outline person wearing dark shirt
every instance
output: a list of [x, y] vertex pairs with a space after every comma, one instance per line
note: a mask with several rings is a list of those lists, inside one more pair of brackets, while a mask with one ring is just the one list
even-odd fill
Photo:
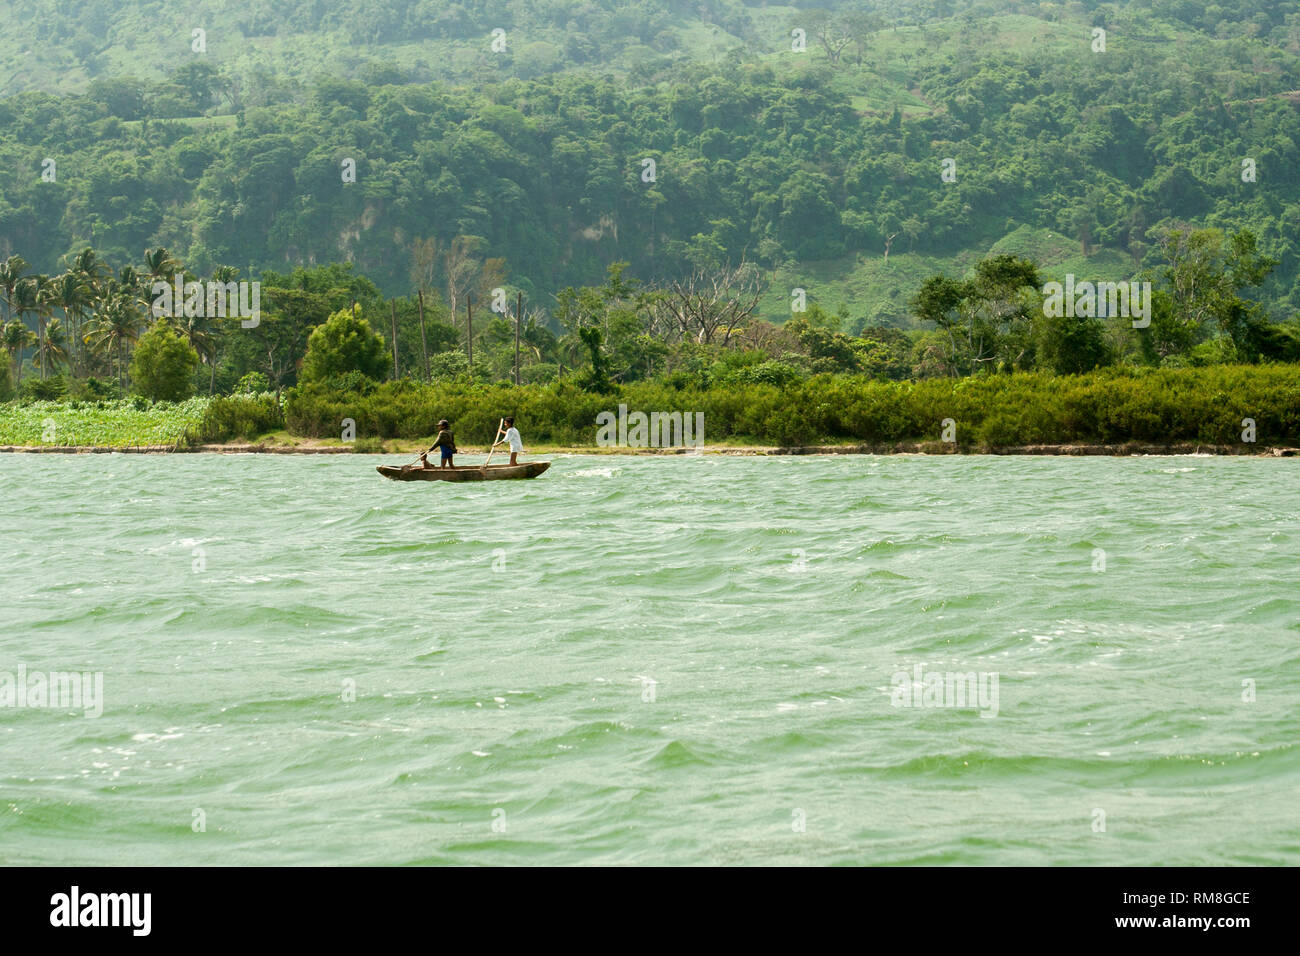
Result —
[[450, 427], [450, 423], [444, 419], [438, 423], [439, 430], [437, 438], [429, 450], [420, 456], [421, 467], [427, 468], [432, 467], [427, 460], [427, 455], [437, 448], [441, 448], [441, 468], [454, 467], [453, 455], [456, 451], [454, 440]]

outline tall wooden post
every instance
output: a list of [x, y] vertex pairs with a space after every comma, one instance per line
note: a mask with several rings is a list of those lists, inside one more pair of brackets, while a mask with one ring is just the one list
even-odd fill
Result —
[[520, 326], [522, 315], [522, 292], [520, 291], [517, 298], [514, 351], [514, 382], [517, 387], [519, 384], [519, 346]]
[[467, 293], [466, 299], [467, 311], [467, 356], [471, 374], [472, 370], [473, 357], [472, 346], [472, 293]]
[[400, 377], [398, 361], [398, 346], [396, 316], [396, 304], [395, 299], [391, 301], [393, 366], [394, 368], [394, 380]]
[[430, 378], [430, 371], [428, 354], [422, 290], [417, 290], [422, 350], [424, 370], [424, 379], [427, 383]]

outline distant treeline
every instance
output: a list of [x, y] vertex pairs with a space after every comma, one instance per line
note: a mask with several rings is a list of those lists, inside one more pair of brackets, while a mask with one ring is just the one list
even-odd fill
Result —
[[[1109, 253], [1108, 268], [1148, 269], [1159, 256], [1159, 230], [1187, 223], [1251, 229], [1279, 266], [1259, 295], [1282, 316], [1300, 307], [1300, 118], [1289, 93], [1300, 87], [1294, 3], [1198, 4], [952, 4], [910, 5], [902, 17], [882, 6], [864, 19], [806, 11], [809, 52], [757, 59], [739, 53], [718, 64], [659, 62], [632, 86], [625, 77], [582, 73], [502, 78], [464, 87], [407, 82], [400, 71], [377, 69], [366, 79], [294, 80], [236, 75], [209, 61], [184, 62], [164, 81], [100, 78], [79, 96], [28, 92], [0, 101], [0, 257], [19, 252], [44, 273], [87, 244], [111, 261], [128, 261], [146, 247], [165, 245], [198, 275], [233, 266], [247, 275], [346, 258], [388, 295], [403, 295], [423, 281], [446, 284], [445, 264], [426, 250], [469, 236], [481, 258], [499, 261], [509, 289], [546, 305], [561, 288], [598, 283], [609, 261], [628, 261], [633, 274], [656, 280], [748, 259], [764, 270], [796, 273], [808, 262], [832, 278], [888, 251], [948, 258], [984, 251], [1025, 224], [1065, 235], [1085, 257]], [[409, 30], [482, 30], [507, 4], [366, 3], [337, 12], [303, 1], [278, 18], [266, 4], [249, 4], [239, 15], [247, 30], [339, 27], [388, 38]], [[535, 16], [570, 31], [578, 60], [584, 38], [628, 29], [645, 44], [666, 43], [656, 25], [688, 12], [685, 4], [641, 3], [645, 25], [605, 0], [588, 11], [547, 3]], [[856, 333], [865, 324], [905, 325], [908, 288], [888, 302], [851, 302], [843, 330]], [[1102, 22], [1113, 39], [1104, 55], [1089, 49], [1088, 30]], [[732, 2], [708, 7], [713, 21], [747, 14]], [[1047, 23], [1055, 42], [1034, 43], [1033, 25]], [[940, 179], [948, 159], [954, 160], [952, 182]], [[989, 21], [976, 13], [1020, 14]]]
[[386, 383], [353, 392], [307, 385], [289, 394], [286, 409], [287, 426], [297, 435], [340, 438], [345, 418], [354, 421], [357, 440], [425, 438], [436, 433], [438, 420], [448, 418], [459, 441], [468, 445], [489, 442], [501, 417], [513, 414], [526, 442], [595, 445], [598, 415], [625, 405], [629, 411], [704, 413], [704, 442], [736, 441], [781, 446], [844, 442], [942, 441], [945, 420], [951, 418], [956, 445], [1004, 447], [1045, 443], [1169, 443], [1250, 444], [1242, 439], [1248, 433], [1262, 449], [1271, 445], [1300, 446], [1300, 366], [1138, 370], [1101, 370], [1073, 377], [1036, 373], [992, 375], [955, 381], [884, 382], [825, 375], [787, 386], [735, 385], [705, 389], [677, 388], [661, 383], [640, 383], [622, 388], [617, 395], [595, 395], [567, 383], [529, 386]]
[[462, 447], [487, 445], [503, 415], [513, 415], [528, 447], [544, 444], [595, 446], [601, 412], [703, 414], [703, 442], [790, 446], [836, 443], [930, 443], [940, 448], [947, 437], [959, 449], [1000, 448], [1040, 444], [1154, 444], [1200, 443], [1263, 451], [1272, 446], [1300, 447], [1300, 366], [1094, 371], [1079, 376], [1052, 376], [1040, 373], [998, 374], [952, 381], [884, 382], [825, 375], [784, 387], [750, 384], [708, 388], [677, 388], [661, 383], [638, 383], [606, 396], [585, 392], [568, 383], [519, 386], [388, 382], [351, 391], [310, 385], [289, 392], [284, 409], [271, 394], [195, 399], [183, 405], [120, 401], [0, 406], [0, 444], [168, 445], [254, 440], [287, 426], [294, 435], [354, 441], [356, 450], [379, 451], [385, 439], [430, 439], [442, 418], [448, 418]]
[[[926, 279], [910, 306], [917, 328], [865, 327], [857, 334], [842, 332], [845, 316], [802, 302], [783, 326], [755, 316], [766, 282], [751, 264], [700, 269], [671, 282], [648, 284], [627, 273], [627, 262], [612, 263], [602, 285], [562, 289], [549, 310], [504, 295], [498, 262], [476, 258], [460, 242], [428, 250], [454, 266], [455, 282], [386, 301], [372, 282], [340, 263], [281, 274], [264, 270], [250, 299], [263, 304], [254, 320], [206, 316], [205, 283], [193, 283], [194, 295], [173, 295], [174, 285], [195, 277], [165, 249], [147, 250], [140, 264], [111, 269], [90, 247], [67, 259], [64, 273], [34, 273], [20, 256], [0, 260], [0, 341], [10, 360], [0, 368], [0, 400], [102, 400], [134, 392], [150, 400], [180, 401], [190, 396], [258, 393], [308, 385], [350, 391], [387, 379], [473, 383], [564, 383], [596, 394], [613, 394], [622, 386], [651, 380], [679, 389], [755, 385], [788, 386], [825, 373], [894, 380], [964, 377], [1033, 370], [1069, 375], [1107, 367], [1165, 367], [1300, 362], [1300, 322], [1276, 322], [1248, 293], [1265, 282], [1277, 261], [1260, 252], [1254, 233], [1204, 229], [1161, 234], [1161, 266], [1121, 286], [1046, 277], [1030, 259], [1004, 254], [981, 259], [964, 279], [938, 274]], [[210, 286], [239, 286], [232, 266], [215, 270]]]

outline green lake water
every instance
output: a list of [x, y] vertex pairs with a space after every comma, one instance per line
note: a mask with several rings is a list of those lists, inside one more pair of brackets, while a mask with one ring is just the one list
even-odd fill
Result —
[[[1235, 458], [829, 457], [560, 457], [537, 481], [464, 484], [385, 482], [369, 456], [1, 455], [0, 672], [102, 672], [103, 715], [50, 706], [0, 706], [0, 864], [1300, 864], [1300, 461]], [[933, 675], [971, 674], [993, 697], [964, 701], [927, 693]]]

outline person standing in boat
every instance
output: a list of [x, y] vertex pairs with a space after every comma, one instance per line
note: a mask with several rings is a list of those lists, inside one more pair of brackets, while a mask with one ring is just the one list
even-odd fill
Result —
[[513, 466], [518, 464], [517, 459], [517, 455], [523, 451], [522, 442], [520, 434], [514, 426], [514, 421], [513, 417], [508, 417], [504, 419], [504, 423], [507, 428], [504, 438], [495, 444], [509, 443], [510, 451], [510, 459], [509, 464]]
[[438, 424], [439, 432], [436, 440], [429, 450], [420, 456], [421, 465], [425, 468], [431, 467], [427, 460], [427, 455], [437, 448], [441, 449], [441, 468], [455, 467], [453, 459], [456, 449], [449, 421], [443, 418]]

